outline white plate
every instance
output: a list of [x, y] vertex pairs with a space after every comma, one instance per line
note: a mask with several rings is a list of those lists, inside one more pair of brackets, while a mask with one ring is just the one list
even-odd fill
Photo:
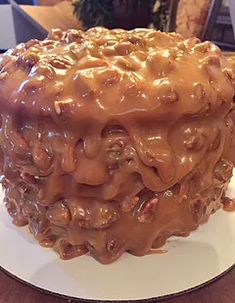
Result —
[[[228, 213], [222, 210], [211, 216], [209, 222], [201, 227], [187, 238], [175, 238], [170, 240], [165, 247], [168, 252], [164, 254], [149, 255], [144, 257], [136, 257], [126, 254], [112, 265], [102, 265], [88, 256], [84, 256], [68, 261], [61, 261], [52, 250], [40, 247], [29, 233], [27, 228], [18, 228], [13, 226], [4, 207], [1, 202], [0, 209], [0, 267], [24, 281], [42, 289], [59, 294], [78, 298], [100, 300], [129, 300], [144, 299], [179, 293], [200, 285], [222, 274], [235, 263], [235, 213]], [[233, 178], [228, 191], [230, 196], [235, 196], [235, 178]]]

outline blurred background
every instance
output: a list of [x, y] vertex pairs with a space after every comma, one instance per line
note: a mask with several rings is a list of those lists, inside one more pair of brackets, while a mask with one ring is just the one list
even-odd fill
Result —
[[69, 28], [87, 29], [94, 26], [104, 26], [110, 28], [117, 28], [131, 29], [137, 27], [144, 27], [155, 28], [164, 31], [176, 31], [187, 37], [197, 36], [202, 40], [212, 40], [225, 51], [235, 51], [235, 45], [234, 33], [235, 23], [235, 0], [72, 0], [65, 1], [59, 0], [0, 0], [0, 17], [1, 27], [7, 29], [0, 32], [0, 49], [3, 51], [31, 38], [36, 38], [43, 39], [51, 29], [59, 27], [65, 30]]

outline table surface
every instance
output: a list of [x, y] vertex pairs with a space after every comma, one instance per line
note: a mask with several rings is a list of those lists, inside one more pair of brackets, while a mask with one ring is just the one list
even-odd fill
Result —
[[20, 5], [20, 9], [49, 32], [53, 28], [60, 28], [63, 30], [67, 30], [68, 28], [72, 28], [81, 29], [81, 22], [77, 19], [73, 13], [73, 7], [68, 1], [64, 1], [54, 6], [40, 6], [24, 5]]
[[[228, 272], [228, 273], [221, 277], [217, 280], [199, 289], [186, 294], [171, 298], [158, 301], [156, 302], [161, 303], [227, 303], [235, 303], [235, 268], [234, 268]], [[0, 303], [71, 303], [75, 301], [68, 300], [44, 293], [27, 286], [4, 273], [5, 272], [0, 271]]]

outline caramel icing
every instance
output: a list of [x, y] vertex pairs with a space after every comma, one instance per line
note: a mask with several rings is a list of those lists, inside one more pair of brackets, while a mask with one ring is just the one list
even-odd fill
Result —
[[231, 199], [227, 197], [226, 196], [223, 200], [223, 209], [226, 211], [231, 212], [235, 211], [235, 200], [233, 199]]
[[64, 32], [55, 29], [45, 41], [32, 40], [6, 52], [0, 59], [0, 97], [1, 127], [0, 131], [1, 165], [6, 206], [14, 224], [21, 226], [27, 224], [31, 232], [41, 245], [54, 248], [62, 258], [69, 259], [88, 252], [103, 264], [113, 262], [126, 251], [139, 256], [161, 247], [170, 235], [185, 236], [194, 230], [222, 205], [222, 199], [232, 174], [234, 155], [233, 142], [233, 104], [235, 72], [233, 68], [215, 45], [209, 42], [202, 43], [196, 38], [185, 40], [178, 34], [168, 34], [146, 29], [138, 29], [130, 31], [93, 28], [86, 32], [71, 30]]

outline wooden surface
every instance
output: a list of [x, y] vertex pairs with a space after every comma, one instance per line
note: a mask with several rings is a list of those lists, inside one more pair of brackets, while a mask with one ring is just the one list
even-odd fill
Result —
[[37, 6], [25, 5], [21, 5], [20, 8], [39, 24], [49, 32], [52, 28], [60, 28], [64, 30], [71, 28], [81, 29], [81, 24], [78, 20], [73, 14], [73, 8], [71, 4], [71, 3], [65, 1], [53, 6]]
[[[225, 275], [216, 281], [200, 289], [187, 294], [182, 295], [177, 297], [156, 301], [159, 303], [235, 303], [235, 268], [229, 272]], [[0, 271], [0, 303], [66, 303], [79, 302], [77, 301], [72, 301], [64, 299], [43, 293], [23, 284], [23, 283], [18, 282], [4, 273]], [[56, 276], [55, 281], [56, 283]]]
[[52, 6], [57, 4], [63, 1], [61, 0], [39, 0], [38, 3], [39, 5], [48, 6]]

